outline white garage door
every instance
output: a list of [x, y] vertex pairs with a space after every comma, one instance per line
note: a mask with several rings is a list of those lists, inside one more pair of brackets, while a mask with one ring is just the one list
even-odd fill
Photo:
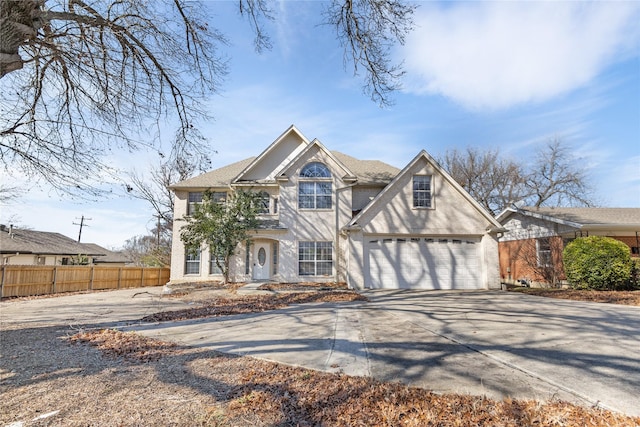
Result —
[[369, 287], [393, 289], [401, 288], [410, 289], [482, 289], [481, 272], [479, 257], [479, 241], [471, 239], [403, 238], [380, 238], [367, 240], [370, 276], [368, 281]]

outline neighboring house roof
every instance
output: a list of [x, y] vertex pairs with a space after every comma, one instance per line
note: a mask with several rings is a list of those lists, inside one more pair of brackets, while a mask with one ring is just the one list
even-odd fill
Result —
[[520, 208], [508, 208], [499, 214], [497, 218], [503, 225], [509, 217], [515, 213], [519, 213], [523, 215], [541, 219], [581, 229], [596, 230], [613, 229], [633, 229], [640, 230], [640, 208], [601, 208], [579, 207], [524, 207]]
[[12, 253], [50, 255], [81, 255], [96, 256], [103, 255], [104, 251], [79, 243], [72, 239], [59, 233], [38, 231], [13, 228], [9, 228], [3, 225], [0, 229], [0, 253]]
[[104, 255], [96, 256], [94, 262], [99, 263], [129, 263], [133, 261], [126, 256], [122, 252], [112, 251], [93, 243], [87, 243], [83, 246], [90, 248], [96, 252], [102, 253]]

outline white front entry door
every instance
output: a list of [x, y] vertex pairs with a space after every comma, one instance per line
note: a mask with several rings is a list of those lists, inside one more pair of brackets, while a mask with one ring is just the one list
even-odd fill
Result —
[[260, 242], [254, 244], [253, 269], [253, 280], [267, 280], [270, 278], [271, 254], [271, 247], [270, 243], [266, 242]]

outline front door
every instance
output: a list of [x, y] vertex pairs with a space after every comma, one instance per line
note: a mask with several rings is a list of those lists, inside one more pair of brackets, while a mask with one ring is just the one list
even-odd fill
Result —
[[270, 248], [270, 243], [266, 242], [260, 242], [254, 244], [254, 251], [253, 278], [255, 280], [268, 280], [270, 277], [270, 261], [271, 257]]

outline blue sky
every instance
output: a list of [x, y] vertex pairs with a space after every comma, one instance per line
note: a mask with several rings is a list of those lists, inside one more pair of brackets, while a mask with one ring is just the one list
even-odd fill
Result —
[[[362, 81], [348, 64], [345, 71], [342, 50], [330, 27], [319, 25], [322, 2], [281, 1], [274, 6], [275, 21], [266, 26], [272, 38], [273, 49], [260, 55], [254, 52], [249, 25], [238, 16], [235, 2], [204, 2], [212, 15], [212, 25], [225, 32], [231, 44], [222, 50], [229, 59], [230, 72], [219, 93], [207, 103], [214, 120], [201, 126], [209, 139], [214, 168], [254, 155], [263, 150], [292, 123], [310, 139], [317, 138], [329, 148], [363, 159], [379, 159], [401, 168], [423, 148], [436, 157], [455, 147], [499, 148], [503, 154], [526, 161], [538, 145], [559, 137], [570, 145], [588, 173], [596, 190], [592, 196], [603, 206], [640, 207], [640, 25], [640, 2], [421, 2], [415, 17], [416, 28], [404, 45], [393, 50], [394, 59], [404, 61], [406, 74], [401, 91], [393, 95], [394, 106], [382, 109], [361, 92]], [[74, 238], [79, 234], [76, 223], [82, 214], [93, 219], [83, 231], [82, 242], [93, 242], [109, 247], [120, 247], [127, 238], [144, 233], [153, 226], [152, 212], [144, 203], [120, 194], [95, 202], [72, 201], [43, 188], [31, 190], [11, 206], [2, 206], [0, 220], [40, 230], [57, 231]], [[141, 171], [157, 160], [151, 152], [112, 158], [113, 164], [128, 164]]]

